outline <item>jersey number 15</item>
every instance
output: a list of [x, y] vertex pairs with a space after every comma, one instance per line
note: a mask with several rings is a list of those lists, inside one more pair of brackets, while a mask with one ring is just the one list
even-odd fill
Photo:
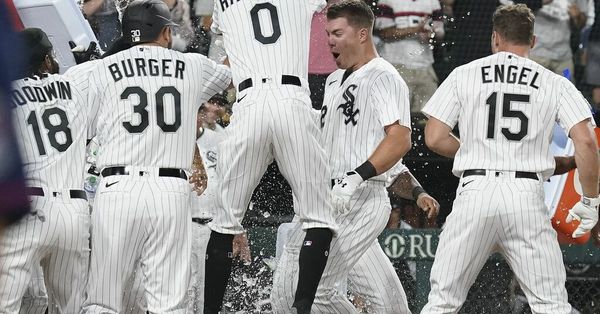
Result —
[[[501, 132], [505, 138], [511, 141], [520, 141], [527, 135], [529, 119], [523, 112], [512, 108], [512, 103], [521, 103], [530, 104], [530, 95], [506, 93], [502, 95], [503, 99], [502, 104], [502, 118], [514, 118], [518, 119], [520, 123], [518, 132], [514, 133], [508, 128], [502, 128]], [[498, 96], [498, 92], [494, 92], [486, 99], [486, 105], [490, 105], [488, 118], [487, 139], [494, 139], [496, 130], [496, 108]]]

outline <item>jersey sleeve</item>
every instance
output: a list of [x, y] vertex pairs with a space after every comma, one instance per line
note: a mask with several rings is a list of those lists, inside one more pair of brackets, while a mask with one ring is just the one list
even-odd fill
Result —
[[390, 125], [398, 121], [400, 125], [411, 128], [410, 116], [409, 93], [408, 88], [406, 84], [399, 75], [395, 75], [393, 74], [383, 74], [377, 77], [374, 81], [371, 90], [370, 99], [369, 103], [373, 105], [379, 116], [379, 120], [382, 127]]
[[98, 89], [98, 82], [94, 80], [95, 78], [95, 70], [100, 61], [99, 59], [94, 61], [90, 61], [74, 66], [65, 72], [64, 76], [67, 77], [81, 94], [81, 98], [86, 102], [80, 105], [86, 106], [87, 120], [87, 138], [90, 139], [95, 136], [96, 123], [99, 112], [101, 94]]
[[[323, 10], [327, 5], [327, 1], [325, 0], [308, 0], [308, 8], [310, 13], [319, 12]], [[334, 0], [330, 0], [328, 1], [332, 1]]]
[[197, 56], [201, 58], [203, 83], [201, 91], [201, 102], [205, 101], [216, 94], [226, 89], [230, 84], [232, 79], [232, 75], [230, 70], [227, 66], [220, 64], [201, 55]]
[[212, 17], [211, 31], [216, 34], [218, 35], [222, 34], [222, 33], [220, 29], [220, 14], [221, 12], [219, 7], [218, 6], [218, 2], [219, 1], [215, 0], [214, 5]]
[[385, 1], [379, 1], [376, 12], [374, 29], [379, 30], [397, 26], [395, 23], [395, 18], [394, 11], [391, 5]]
[[391, 169], [388, 170], [388, 179], [386, 183], [386, 187], [387, 187], [391, 186], [400, 174], [410, 171], [409, 170], [403, 163], [401, 158]]
[[560, 77], [561, 81], [561, 93], [559, 94], [557, 118], [557, 121], [568, 135], [571, 128], [576, 124], [586, 119], [590, 119], [591, 123], [595, 125], [594, 119], [592, 117], [591, 106], [576, 87], [569, 81], [566, 78]]
[[456, 82], [457, 70], [455, 69], [444, 81], [426, 104], [422, 110], [423, 113], [430, 117], [433, 117], [441, 121], [452, 128], [456, 125], [459, 117], [460, 105], [457, 93]]

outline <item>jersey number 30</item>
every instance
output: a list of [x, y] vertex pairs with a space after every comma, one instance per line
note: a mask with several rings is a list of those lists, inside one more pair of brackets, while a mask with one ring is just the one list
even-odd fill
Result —
[[[277, 9], [273, 4], [269, 3], [259, 3], [254, 6], [250, 11], [254, 35], [256, 40], [263, 44], [270, 44], [274, 43], [278, 40], [281, 35], [281, 32], [277, 10]], [[262, 26], [259, 19], [259, 12], [263, 11], [264, 9], [268, 12], [271, 22], [273, 32], [269, 37], [264, 35]]]
[[[165, 132], [176, 132], [181, 125], [181, 96], [179, 91], [173, 86], [163, 86], [154, 94], [157, 119], [157, 125]], [[140, 86], [130, 86], [125, 89], [119, 97], [123, 100], [129, 99], [132, 95], [136, 95], [139, 100], [137, 104], [133, 106], [133, 113], [140, 115], [140, 122], [134, 125], [130, 122], [123, 122], [122, 125], [129, 133], [141, 133], [149, 126], [149, 113], [147, 109], [148, 103], [148, 94]], [[164, 105], [164, 99], [166, 95], [171, 95], [174, 101], [175, 119], [172, 123], [167, 123], [165, 120]]]

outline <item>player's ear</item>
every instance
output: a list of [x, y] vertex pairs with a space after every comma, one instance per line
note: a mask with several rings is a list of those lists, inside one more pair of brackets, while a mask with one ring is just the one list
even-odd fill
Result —
[[363, 42], [367, 41], [369, 34], [369, 30], [365, 28], [361, 28], [359, 32], [359, 37], [360, 43], [365, 43]]
[[172, 44], [172, 36], [171, 27], [169, 26], [165, 26], [161, 32], [160, 34], [161, 38], [161, 42], [162, 41], [166, 43], [168, 48], [171, 48]]
[[532, 37], [530, 49], [531, 48], [532, 50], [537, 42], [537, 38], [534, 34]]
[[498, 32], [494, 31], [493, 31], [492, 35], [492, 39], [491, 43], [492, 47], [492, 51], [497, 51], [500, 49], [498, 49], [500, 45], [501, 37]]

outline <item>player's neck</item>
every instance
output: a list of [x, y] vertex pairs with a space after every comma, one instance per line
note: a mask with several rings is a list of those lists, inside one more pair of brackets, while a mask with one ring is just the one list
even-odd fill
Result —
[[357, 70], [379, 56], [376, 51], [374, 47], [374, 46], [370, 47], [365, 48], [363, 52], [361, 53], [357, 63], [350, 68], [353, 72]]
[[154, 46], [166, 48], [163, 44], [156, 42], [145, 42], [147, 43], [142, 43], [137, 46]]
[[499, 50], [498, 52], [506, 52], [514, 54], [521, 57], [528, 58], [530, 53], [531, 48], [529, 46], [517, 45], [506, 45], [506, 46]]

